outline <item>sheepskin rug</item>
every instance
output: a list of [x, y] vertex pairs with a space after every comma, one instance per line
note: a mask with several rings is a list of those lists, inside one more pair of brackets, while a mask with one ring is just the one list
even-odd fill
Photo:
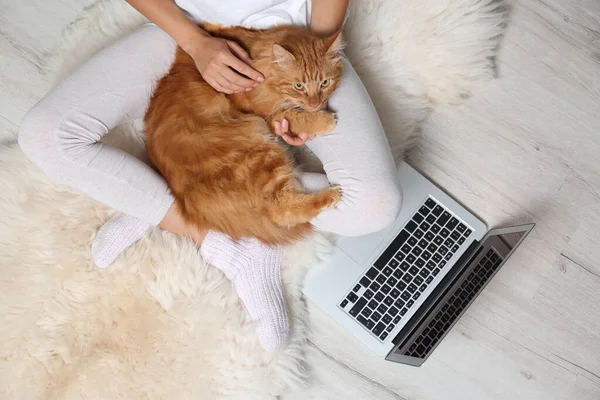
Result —
[[[52, 183], [23, 157], [16, 145], [0, 147], [0, 399], [270, 399], [302, 384], [309, 372], [303, 352], [307, 334], [301, 288], [305, 271], [329, 253], [330, 241], [318, 234], [286, 250], [282, 274], [292, 319], [292, 343], [282, 351], [272, 355], [261, 349], [251, 321], [224, 274], [203, 262], [195, 245], [158, 229], [126, 251], [112, 267], [100, 272], [90, 263], [89, 246], [97, 228], [115, 212], [63, 186]], [[346, 25], [347, 52], [371, 94], [385, 126], [397, 159], [432, 107], [438, 104], [456, 103], [470, 94], [471, 88], [494, 76], [493, 62], [507, 14], [500, 2], [495, 0], [355, 0], [351, 6], [351, 17]], [[98, 0], [65, 30], [64, 40], [46, 69], [58, 79], [105, 45], [146, 22], [122, 0]], [[107, 135], [106, 139], [143, 159], [143, 145], [136, 133], [136, 124], [128, 124]]]

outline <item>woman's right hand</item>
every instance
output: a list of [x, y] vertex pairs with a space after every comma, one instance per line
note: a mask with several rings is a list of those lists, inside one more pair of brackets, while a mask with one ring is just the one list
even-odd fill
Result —
[[193, 59], [200, 73], [206, 82], [216, 90], [220, 92], [228, 94], [251, 90], [264, 80], [264, 77], [250, 66], [251, 60], [248, 54], [240, 45], [233, 41], [209, 36], [203, 36], [198, 38], [192, 43], [188, 45], [186, 50]]

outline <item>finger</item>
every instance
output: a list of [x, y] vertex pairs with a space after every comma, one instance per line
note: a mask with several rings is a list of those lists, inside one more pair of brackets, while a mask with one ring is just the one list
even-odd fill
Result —
[[219, 76], [216, 78], [216, 82], [224, 89], [223, 92], [229, 94], [233, 93], [235, 90], [230, 87], [230, 82], [226, 80], [223, 76]]
[[282, 132], [287, 133], [289, 133], [289, 122], [288, 120], [284, 118], [282, 121], [281, 126]]
[[312, 140], [316, 137], [314, 136], [316, 135], [312, 134], [310, 136], [309, 134], [309, 139]]
[[230, 49], [233, 53], [235, 55], [243, 61], [249, 64], [253, 61], [252, 60], [247, 52], [237, 43], [233, 41], [228, 41], [228, 46], [229, 44]]
[[305, 143], [308, 138], [308, 134], [307, 134], [303, 132], [299, 133], [296, 136], [301, 139], [303, 144]]
[[223, 71], [219, 71], [221, 75], [220, 76], [220, 80], [224, 86], [235, 92], [240, 92], [246, 90], [246, 87], [239, 85], [235, 82], [231, 81], [228, 74], [230, 73], [234, 75], [235, 78], [236, 73], [232, 71], [226, 66], [225, 65]]
[[290, 134], [284, 133], [281, 136], [287, 144], [294, 146], [302, 146], [304, 143], [302, 139], [296, 136], [291, 136]]
[[281, 123], [279, 121], [275, 121], [274, 124], [275, 135], [282, 136]]
[[224, 77], [230, 82], [235, 85], [241, 90], [245, 90], [247, 88], [251, 88], [255, 85], [254, 81], [243, 76], [237, 73], [228, 67], [224, 66], [225, 68], [221, 72]]
[[264, 78], [261, 74], [239, 59], [234, 55], [230, 53], [225, 59], [225, 63], [241, 74], [246, 76], [251, 79], [256, 80], [254, 81], [260, 82], [264, 80]]

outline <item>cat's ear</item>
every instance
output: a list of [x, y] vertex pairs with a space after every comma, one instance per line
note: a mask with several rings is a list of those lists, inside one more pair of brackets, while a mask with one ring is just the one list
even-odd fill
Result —
[[273, 46], [273, 50], [274, 62], [275, 62], [281, 65], [285, 65], [289, 64], [295, 60], [295, 59], [294, 55], [284, 48], [278, 44], [274, 44]]
[[333, 34], [323, 39], [324, 45], [327, 50], [327, 54], [332, 57], [338, 56], [340, 52], [344, 47], [345, 44], [342, 37], [342, 33], [341, 29]]

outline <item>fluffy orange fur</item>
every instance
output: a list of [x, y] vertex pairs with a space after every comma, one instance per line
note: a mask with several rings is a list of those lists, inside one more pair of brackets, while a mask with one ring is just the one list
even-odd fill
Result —
[[263, 74], [266, 80], [251, 91], [229, 95], [219, 93], [204, 81], [190, 56], [179, 48], [170, 71], [158, 83], [145, 116], [148, 155], [152, 162], [165, 178], [187, 222], [200, 228], [221, 231], [235, 238], [253, 236], [268, 244], [286, 244], [298, 239], [312, 229], [310, 221], [324, 209], [336, 205], [340, 197], [339, 189], [332, 187], [315, 194], [307, 193], [295, 182], [293, 162], [282, 143], [272, 132], [274, 122], [286, 118], [290, 123], [290, 131], [319, 135], [329, 132], [335, 125], [335, 115], [323, 109], [331, 94], [339, 84], [342, 76], [341, 39], [339, 34], [324, 38], [314, 37], [307, 28], [295, 26], [280, 26], [265, 30], [208, 25], [203, 27], [214, 36], [234, 40], [247, 50], [253, 61], [251, 66]]

